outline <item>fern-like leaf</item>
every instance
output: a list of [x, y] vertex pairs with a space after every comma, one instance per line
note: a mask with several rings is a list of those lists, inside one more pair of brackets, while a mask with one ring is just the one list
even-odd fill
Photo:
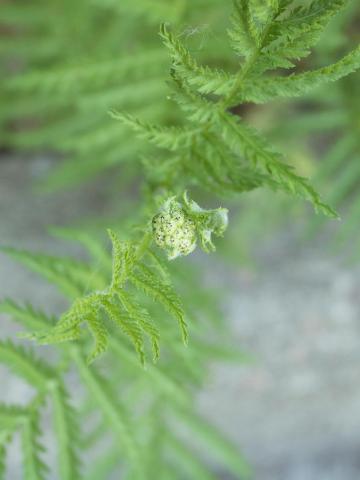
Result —
[[308, 200], [314, 205], [315, 209], [331, 217], [339, 218], [337, 214], [330, 206], [325, 204], [317, 193], [305, 178], [299, 176], [294, 173], [292, 168], [282, 162], [282, 157], [266, 144], [262, 137], [259, 136], [255, 130], [235, 118], [237, 117], [227, 114], [223, 114], [219, 125], [222, 130], [222, 134], [228, 145], [238, 153], [246, 158], [256, 166], [259, 166], [269, 173], [276, 183], [276, 188], [283, 190], [288, 193], [296, 194], [303, 198]]
[[113, 231], [109, 229], [108, 232], [112, 243], [113, 253], [112, 258], [113, 256], [112, 277], [111, 288], [117, 289], [123, 287], [124, 284], [129, 274], [132, 269], [135, 262], [136, 258], [135, 248], [129, 243], [121, 242], [118, 236]]
[[33, 411], [28, 416], [23, 426], [21, 435], [23, 448], [23, 470], [24, 480], [45, 480], [48, 472], [48, 468], [44, 463], [41, 458], [42, 453], [44, 452], [44, 448], [39, 441], [40, 432], [38, 411]]
[[252, 30], [250, 23], [250, 19], [249, 2], [246, 0], [236, 0], [234, 3], [234, 11], [231, 17], [232, 27], [228, 30], [228, 34], [231, 40], [231, 45], [237, 54], [246, 59], [250, 57], [256, 47], [255, 39]]
[[130, 296], [128, 292], [123, 291], [119, 291], [118, 294], [120, 300], [124, 308], [131, 317], [137, 320], [139, 324], [142, 329], [149, 337], [151, 341], [153, 354], [153, 359], [155, 363], [158, 359], [160, 354], [159, 338], [160, 340], [160, 333], [158, 329], [154, 323], [149, 313], [146, 309], [136, 302], [134, 298]]
[[54, 385], [51, 392], [53, 405], [54, 423], [54, 428], [57, 439], [58, 447], [58, 463], [60, 476], [61, 480], [76, 480], [81, 478], [80, 471], [80, 464], [77, 451], [79, 432], [79, 426], [77, 420], [77, 415], [72, 406], [67, 391], [60, 381]]
[[[128, 281], [151, 296], [155, 301], [160, 303], [176, 318], [179, 323], [184, 341], [187, 342], [187, 328], [182, 307], [180, 301], [172, 287], [168, 277], [166, 282], [159, 274], [155, 273], [140, 260], [150, 254], [149, 245], [151, 238], [148, 231], [140, 242], [121, 242], [118, 236], [110, 229], [109, 234], [113, 247], [112, 279], [110, 285], [101, 291], [97, 291], [76, 299], [68, 311], [61, 315], [57, 323], [52, 328], [36, 321], [36, 331], [28, 336], [42, 344], [51, 344], [70, 341], [79, 339], [82, 332], [81, 325], [85, 323], [94, 339], [95, 345], [88, 358], [89, 363], [107, 350], [110, 333], [106, 322], [106, 318], [110, 319], [114, 326], [118, 327], [132, 342], [142, 364], [145, 362], [145, 349], [144, 336], [148, 336], [151, 342], [154, 362], [158, 359], [160, 350], [159, 341], [160, 333], [147, 310], [125, 288]], [[24, 314], [23, 310], [19, 311], [13, 304], [6, 304], [3, 308], [14, 310], [18, 317]]]
[[113, 111], [111, 114], [114, 119], [119, 120], [124, 124], [128, 126], [133, 130], [138, 133], [139, 138], [146, 140], [161, 148], [165, 148], [170, 150], [174, 150], [185, 147], [190, 146], [200, 131], [198, 128], [190, 129], [183, 129], [179, 127], [160, 127], [156, 125], [148, 124], [137, 119], [128, 114]]
[[106, 312], [115, 325], [117, 325], [125, 335], [127, 335], [133, 344], [136, 351], [139, 357], [141, 364], [144, 365], [145, 359], [144, 346], [144, 342], [141, 328], [136, 318], [126, 313], [121, 312], [121, 311], [117, 305], [109, 301], [105, 301], [103, 304]]
[[56, 377], [55, 373], [48, 365], [36, 358], [32, 352], [19, 345], [16, 345], [9, 340], [0, 342], [0, 363], [2, 363], [9, 367], [15, 374], [23, 378], [30, 385], [35, 387], [40, 391], [46, 391], [48, 381]]
[[[173, 67], [177, 73], [181, 78], [185, 78], [189, 85], [193, 85], [198, 86], [201, 93], [207, 93], [211, 92], [219, 94], [223, 93], [222, 89], [222, 85], [228, 74], [220, 69], [213, 70], [208, 67], [199, 65], [197, 61], [190, 52], [180, 41], [175, 35], [168, 30], [165, 24], [160, 25], [160, 35], [169, 52], [172, 61]], [[228, 79], [231, 78], [229, 74]]]
[[320, 86], [323, 84], [336, 81], [354, 72], [360, 68], [360, 47], [359, 46], [336, 63], [319, 69], [298, 74], [293, 74], [289, 76], [276, 76], [250, 81], [245, 84], [242, 92], [235, 98], [235, 102], [241, 101], [245, 101], [257, 103], [264, 103], [280, 97], [299, 97]]
[[[268, 31], [266, 44], [263, 49], [263, 55], [267, 58], [268, 66], [272, 68], [279, 66], [287, 68], [284, 58], [289, 59], [298, 59], [309, 55], [311, 47], [317, 43], [322, 32], [334, 15], [338, 14], [346, 3], [346, 0], [314, 0], [308, 4], [297, 6], [294, 8], [288, 8], [285, 14], [278, 18], [273, 22]], [[283, 8], [278, 12], [282, 14]], [[291, 61], [288, 66], [293, 66]]]
[[62, 292], [71, 297], [75, 298], [84, 293], [85, 288], [93, 286], [95, 288], [101, 284], [101, 280], [83, 263], [71, 259], [58, 257], [30, 252], [9, 247], [4, 247], [0, 249], [15, 260], [20, 262], [28, 268], [44, 277], [49, 281], [58, 286]]
[[[142, 375], [148, 380], [151, 387], [161, 392], [161, 396], [166, 396], [172, 402], [181, 406], [188, 405], [190, 401], [186, 391], [179, 385], [162, 369], [161, 365], [154, 366], [148, 365], [146, 370], [142, 369]], [[111, 343], [112, 347], [121, 358], [124, 361], [129, 365], [132, 366], [135, 372], [139, 372], [139, 364], [129, 350], [116, 339], [112, 338]]]
[[135, 272], [130, 275], [130, 280], [136, 288], [141, 290], [154, 300], [162, 304], [168, 312], [173, 315], [178, 322], [180, 327], [184, 343], [187, 343], [188, 339], [188, 334], [187, 325], [185, 319], [185, 315], [180, 300], [170, 284], [167, 284], [156, 276], [148, 267], [141, 263], [139, 263]]
[[94, 315], [88, 314], [86, 319], [88, 327], [94, 339], [95, 343], [94, 347], [91, 353], [88, 358], [88, 363], [91, 363], [95, 358], [103, 353], [107, 350], [108, 346], [108, 341], [109, 335], [108, 331], [104, 325], [102, 319], [97, 317], [99, 315]]
[[152, 71], [159, 72], [162, 65], [161, 60], [165, 58], [164, 51], [158, 48], [152, 50], [148, 49], [144, 52], [138, 52], [135, 54], [125, 55], [116, 62], [111, 59], [79, 65], [73, 65], [46, 71], [34, 71], [28, 74], [9, 79], [4, 86], [9, 91], [22, 91], [27, 93], [37, 91], [43, 91], [47, 93], [57, 93], [58, 95], [71, 92], [79, 94], [83, 90], [91, 88], [100, 87], [109, 82], [117, 83], [124, 78], [137, 78], [142, 77], [144, 68], [147, 69], [148, 74]]
[[9, 299], [6, 299], [0, 302], [0, 312], [5, 313], [11, 316], [13, 320], [19, 323], [28, 330], [36, 330], [50, 327], [52, 325], [55, 323], [55, 317], [51, 317], [47, 315], [43, 312], [39, 310], [37, 310], [29, 303], [21, 305]]
[[27, 420], [28, 411], [26, 408], [14, 405], [0, 404], [0, 430], [1, 432], [5, 431], [7, 436], [21, 426], [23, 422]]
[[80, 352], [73, 350], [72, 354], [80, 375], [90, 394], [97, 403], [105, 419], [116, 435], [120, 445], [122, 446], [126, 455], [129, 459], [133, 470], [134, 476], [137, 480], [144, 480], [145, 474], [142, 467], [141, 452], [138, 443], [133, 434], [133, 428], [129, 419], [124, 412], [121, 405], [115, 397], [111, 389], [105, 380], [93, 369], [89, 369], [85, 361]]

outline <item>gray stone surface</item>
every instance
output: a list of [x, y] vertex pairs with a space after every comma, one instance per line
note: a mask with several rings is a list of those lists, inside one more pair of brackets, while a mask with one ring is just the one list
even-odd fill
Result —
[[263, 258], [261, 272], [238, 272], [227, 278], [226, 284], [230, 292], [228, 310], [240, 346], [254, 354], [257, 359], [256, 364], [240, 367], [216, 366], [213, 380], [200, 397], [201, 408], [225, 432], [235, 440], [255, 466], [256, 478], [263, 480], [304, 480], [321, 479], [352, 480], [360, 477], [360, 335], [359, 326], [360, 312], [359, 291], [360, 269], [356, 266], [348, 267], [316, 248]]
[[[199, 397], [199, 408], [241, 447], [254, 466], [256, 480], [355, 480], [360, 477], [360, 309], [359, 292], [360, 269], [326, 253], [321, 245], [293, 249], [291, 239], [284, 234], [279, 236], [266, 251], [259, 252], [258, 263], [261, 267], [258, 271], [221, 267], [209, 281], [220, 282], [229, 290], [229, 297], [225, 307], [240, 347], [256, 356], [258, 362], [242, 366], [213, 365], [213, 375]], [[34, 195], [31, 189], [32, 180], [49, 165], [48, 159], [4, 156], [0, 161], [0, 243], [51, 251], [60, 251], [71, 246], [50, 240], [45, 230], [48, 224], [65, 224], [84, 214], [104, 211], [107, 204], [100, 190], [93, 186], [74, 192], [45, 197]], [[9, 296], [31, 300], [51, 311], [60, 308], [63, 301], [50, 286], [0, 254], [0, 297]], [[6, 375], [6, 371], [1, 369], [1, 399], [23, 401], [32, 393], [29, 388]], [[16, 331], [1, 317], [3, 334]], [[19, 462], [15, 447], [11, 457], [14, 464]], [[16, 473], [10, 479], [16, 480]]]

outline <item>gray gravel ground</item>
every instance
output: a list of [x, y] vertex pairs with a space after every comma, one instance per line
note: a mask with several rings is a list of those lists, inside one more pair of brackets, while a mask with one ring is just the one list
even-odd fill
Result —
[[214, 379], [200, 396], [200, 403], [205, 413], [236, 441], [256, 467], [258, 480], [352, 480], [360, 478], [360, 313], [359, 290], [360, 267], [346, 267], [317, 249], [305, 249], [294, 256], [276, 254], [263, 259], [262, 271], [257, 273], [236, 272], [226, 282], [231, 292], [228, 309], [240, 346], [256, 355], [258, 363], [241, 368], [215, 367]]
[[[360, 285], [360, 266], [348, 264], [326, 253], [323, 248], [314, 246], [293, 250], [288, 235], [280, 235], [265, 251], [259, 252], [260, 271], [255, 272], [241, 269], [234, 271], [223, 270], [224, 274], [212, 279], [214, 283], [221, 279], [230, 292], [227, 308], [239, 346], [257, 357], [257, 363], [244, 366], [214, 365], [212, 377], [199, 397], [199, 408], [238, 444], [255, 467], [255, 480], [355, 480], [360, 478]], [[49, 224], [64, 224], [88, 212], [101, 214], [107, 207], [101, 191], [91, 186], [77, 193], [63, 193], [50, 198], [33, 196], [30, 183], [50, 162], [45, 158], [28, 158], [3, 156], [0, 161], [0, 243], [29, 248], [61, 251], [65, 246], [48, 239], [45, 226]], [[32, 300], [36, 304], [57, 310], [63, 301], [51, 287], [0, 254], [0, 295]], [[7, 376], [5, 370], [0, 369], [1, 399], [24, 401], [31, 392], [28, 388]], [[18, 463], [16, 448], [11, 451], [13, 463]], [[6, 322], [6, 335], [12, 328]], [[17, 480], [13, 474], [11, 480]]]

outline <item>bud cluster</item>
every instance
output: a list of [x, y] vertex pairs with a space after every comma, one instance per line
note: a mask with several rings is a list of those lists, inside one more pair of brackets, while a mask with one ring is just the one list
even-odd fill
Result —
[[203, 210], [194, 200], [189, 200], [185, 192], [181, 203], [174, 197], [169, 198], [163, 205], [160, 213], [154, 216], [152, 222], [152, 227], [154, 239], [157, 245], [168, 253], [168, 258], [173, 259], [179, 256], [191, 254], [195, 249], [198, 237], [204, 251], [208, 252], [216, 250], [211, 238], [212, 234], [222, 236], [227, 227], [228, 222], [226, 209], [220, 208], [213, 210]]

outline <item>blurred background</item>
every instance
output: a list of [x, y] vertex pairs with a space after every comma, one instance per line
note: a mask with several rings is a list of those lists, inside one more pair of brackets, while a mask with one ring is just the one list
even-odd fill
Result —
[[[216, 256], [195, 255], [191, 261], [203, 268], [205, 285], [225, 292], [220, 303], [235, 343], [255, 360], [241, 365], [210, 361], [210, 373], [196, 398], [197, 408], [238, 446], [253, 466], [257, 480], [353, 480], [360, 477], [360, 246], [360, 76], [355, 74], [295, 102], [275, 102], [261, 107], [248, 105], [242, 113], [280, 148], [299, 172], [311, 178], [326, 200], [340, 211], [341, 222], [316, 217], [302, 202], [267, 191], [251, 192], [239, 200], [225, 200], [222, 204], [230, 209], [230, 226]], [[0, 220], [0, 244], [54, 254], [82, 255], [80, 248], [49, 236], [48, 226], [86, 225], [83, 228], [105, 228], [107, 219], [118, 218], [135, 208], [141, 191], [141, 174], [136, 141], [109, 118], [108, 108], [125, 107], [137, 116], [166, 124], [180, 121], [163, 94], [169, 63], [157, 35], [158, 23], [165, 20], [175, 24], [201, 60], [231, 69], [237, 67], [224, 34], [231, 3], [209, 0], [163, 2], [159, 1], [67, 0], [23, 2], [0, 2]], [[67, 305], [53, 287], [0, 253], [0, 296], [26, 300], [58, 314]], [[319, 67], [336, 60], [360, 41], [360, 6], [355, 0], [330, 25], [312, 55], [298, 64], [298, 69]], [[29, 391], [1, 367], [1, 400], [25, 402]], [[16, 445], [10, 451], [11, 479], [21, 478], [17, 465], [19, 461]], [[7, 315], [0, 314], [3, 336], [12, 335], [15, 330]], [[231, 478], [219, 471], [218, 478]]]

